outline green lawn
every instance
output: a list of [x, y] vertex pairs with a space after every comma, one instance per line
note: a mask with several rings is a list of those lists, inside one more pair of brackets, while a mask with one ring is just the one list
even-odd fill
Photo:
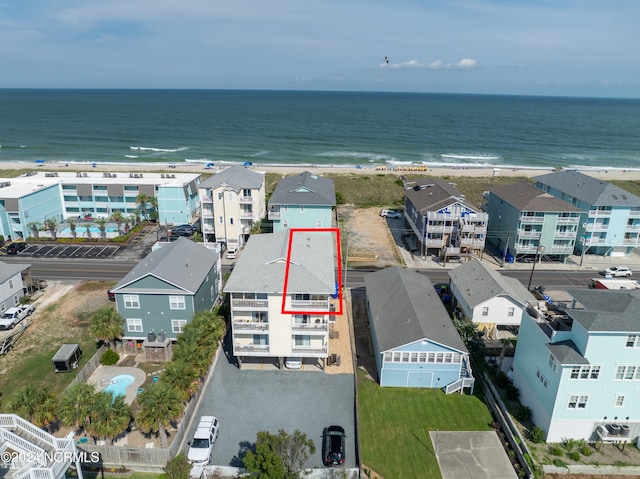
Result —
[[446, 395], [439, 389], [380, 388], [377, 383], [365, 378], [365, 373], [358, 369], [358, 390], [359, 432], [362, 463], [385, 477], [398, 478], [413, 477], [440, 478], [441, 476], [428, 431], [489, 431], [492, 418], [486, 405], [476, 396], [454, 394]]

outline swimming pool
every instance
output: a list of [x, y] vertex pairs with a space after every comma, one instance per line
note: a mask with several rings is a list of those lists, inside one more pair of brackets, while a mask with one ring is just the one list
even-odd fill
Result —
[[121, 374], [112, 377], [109, 381], [109, 384], [101, 391], [111, 393], [114, 399], [119, 395], [125, 396], [127, 387], [131, 385], [134, 381], [134, 376], [130, 374]]
[[[76, 235], [80, 236], [86, 234], [86, 227], [79, 224], [76, 228]], [[101, 233], [99, 227], [90, 226], [89, 229], [91, 233], [96, 235]], [[66, 227], [62, 229], [57, 233], [67, 234], [71, 234], [71, 227]], [[105, 227], [105, 232], [109, 233], [118, 232], [117, 227]]]

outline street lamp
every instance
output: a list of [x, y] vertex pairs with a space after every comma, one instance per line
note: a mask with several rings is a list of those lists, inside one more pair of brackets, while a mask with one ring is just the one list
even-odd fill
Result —
[[545, 247], [542, 245], [538, 245], [536, 251], [536, 253], [532, 267], [527, 289], [529, 290], [531, 289], [532, 279], [534, 274], [535, 268], [536, 263], [538, 262], [540, 253], [544, 253]]

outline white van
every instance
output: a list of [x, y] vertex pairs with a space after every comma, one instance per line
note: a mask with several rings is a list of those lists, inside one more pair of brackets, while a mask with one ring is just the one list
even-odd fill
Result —
[[187, 458], [190, 463], [196, 465], [205, 465], [210, 462], [213, 448], [218, 435], [219, 423], [217, 418], [213, 416], [202, 416], [191, 441], [189, 441], [189, 448]]
[[233, 247], [229, 247], [229, 248], [227, 251], [226, 258], [229, 259], [236, 259], [237, 255], [237, 248]]

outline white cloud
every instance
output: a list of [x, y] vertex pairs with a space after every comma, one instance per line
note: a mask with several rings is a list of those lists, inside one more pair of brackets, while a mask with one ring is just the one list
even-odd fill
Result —
[[384, 63], [380, 65], [380, 68], [397, 70], [414, 69], [446, 70], [452, 70], [471, 69], [477, 67], [477, 60], [468, 58], [464, 58], [459, 61], [452, 63], [445, 63], [441, 60], [437, 60], [430, 63], [423, 63], [416, 60], [412, 60], [400, 63]]

